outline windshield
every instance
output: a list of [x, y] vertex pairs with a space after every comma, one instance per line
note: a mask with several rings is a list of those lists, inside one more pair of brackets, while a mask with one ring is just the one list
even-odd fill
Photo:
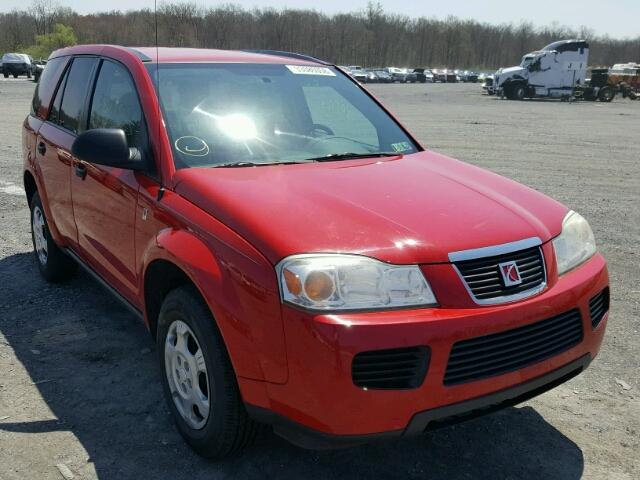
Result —
[[390, 153], [414, 153], [419, 149], [402, 129], [364, 92], [333, 67], [260, 64], [161, 64], [148, 66], [148, 70], [157, 86], [160, 77], [159, 97], [172, 147], [176, 168], [241, 164], [269, 164], [308, 161], [322, 157]]
[[525, 55], [522, 59], [520, 66], [523, 67], [527, 67], [532, 63], [535, 58], [535, 56], [531, 55]]

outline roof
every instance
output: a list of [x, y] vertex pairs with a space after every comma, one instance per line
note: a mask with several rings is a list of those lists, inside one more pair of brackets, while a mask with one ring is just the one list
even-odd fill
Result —
[[567, 40], [563, 40], [554, 42], [544, 47], [541, 51], [556, 51], [560, 52], [569, 51], [576, 51], [584, 48], [589, 49], [589, 44], [585, 40], [575, 39], [571, 39]]
[[144, 61], [167, 63], [249, 63], [304, 65], [315, 65], [325, 62], [300, 55], [295, 55], [284, 52], [263, 53], [247, 51], [209, 49], [154, 47], [128, 47], [113, 45], [80, 45], [57, 50], [49, 58], [66, 55], [81, 54], [99, 54], [108, 55], [109, 50], [113, 49], [127, 52]]

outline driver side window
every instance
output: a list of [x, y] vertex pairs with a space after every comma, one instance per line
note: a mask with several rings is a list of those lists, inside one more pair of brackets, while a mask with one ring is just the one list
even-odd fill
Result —
[[124, 130], [130, 147], [144, 148], [146, 139], [143, 116], [135, 86], [127, 70], [122, 66], [110, 61], [104, 60], [101, 66], [92, 101], [89, 119], [89, 129], [102, 128], [115, 128]]
[[376, 149], [381, 148], [376, 127], [352, 104], [333, 88], [329, 86], [314, 85], [302, 87], [313, 123], [329, 128], [335, 136], [349, 138], [368, 145]]

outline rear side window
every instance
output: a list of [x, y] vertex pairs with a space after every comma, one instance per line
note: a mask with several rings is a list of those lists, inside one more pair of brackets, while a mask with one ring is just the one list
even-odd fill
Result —
[[98, 59], [91, 57], [79, 57], [74, 59], [70, 69], [64, 90], [60, 109], [59, 122], [60, 126], [74, 133], [81, 131], [81, 119], [87, 96], [92, 73]]
[[127, 70], [122, 66], [113, 62], [104, 60], [101, 66], [92, 101], [89, 119], [89, 129], [102, 128], [114, 128], [124, 130], [130, 147], [142, 147], [145, 140], [143, 115], [135, 86]]
[[67, 70], [62, 80], [61, 81], [50, 109], [48, 119], [51, 122], [60, 125], [60, 110], [62, 99], [62, 97], [69, 72], [69, 70]]
[[42, 74], [36, 87], [32, 103], [32, 114], [44, 119], [52, 97], [63, 69], [67, 62], [68, 57], [57, 57], [48, 62]]

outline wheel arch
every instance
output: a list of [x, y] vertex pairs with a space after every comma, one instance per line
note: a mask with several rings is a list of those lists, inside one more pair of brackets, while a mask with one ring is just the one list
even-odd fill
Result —
[[149, 330], [155, 340], [157, 333], [157, 328], [158, 318], [162, 304], [168, 293], [178, 287], [187, 285], [191, 285], [198, 289], [195, 283], [183, 269], [170, 260], [162, 259], [155, 259], [148, 264], [145, 270], [143, 283], [144, 311]]
[[23, 177], [23, 182], [27, 200], [29, 206], [30, 208], [33, 197], [38, 190], [37, 184], [34, 176], [29, 170], [25, 170]]
[[142, 307], [146, 323], [152, 335], [156, 336], [160, 310], [163, 300], [171, 290], [184, 285], [192, 285], [200, 295], [210, 311], [213, 320], [222, 337], [237, 376], [259, 380], [265, 380], [265, 374], [262, 366], [264, 351], [256, 341], [260, 336], [249, 328], [239, 328], [237, 319], [246, 317], [243, 312], [244, 305], [233, 296], [235, 285], [234, 278], [224, 274], [226, 270], [223, 265], [224, 260], [217, 258], [210, 246], [193, 231], [185, 229], [166, 228], [158, 233], [148, 246], [143, 254], [139, 287], [143, 303]]

